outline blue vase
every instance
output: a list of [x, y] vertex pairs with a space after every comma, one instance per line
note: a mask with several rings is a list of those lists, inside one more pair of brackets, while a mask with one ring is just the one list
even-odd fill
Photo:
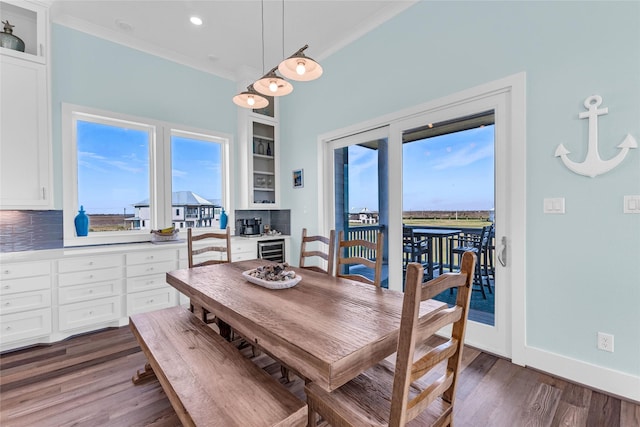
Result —
[[224, 230], [227, 226], [228, 217], [224, 209], [223, 208], [220, 217], [220, 229]]
[[76, 236], [87, 236], [89, 227], [89, 218], [86, 214], [84, 210], [82, 204], [80, 210], [74, 220], [76, 231]]

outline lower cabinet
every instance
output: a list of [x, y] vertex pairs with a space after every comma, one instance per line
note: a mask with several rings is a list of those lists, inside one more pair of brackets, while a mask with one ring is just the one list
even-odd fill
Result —
[[127, 284], [127, 315], [160, 309], [176, 305], [177, 291], [166, 283], [166, 272], [178, 269], [178, 254], [175, 250], [158, 250], [152, 252], [126, 254]]
[[119, 254], [84, 256], [58, 260], [58, 293], [57, 328], [61, 333], [66, 334], [83, 332], [101, 327], [116, 326], [123, 315], [122, 304], [122, 292], [123, 257]]
[[[31, 345], [61, 340], [70, 336], [103, 328], [127, 325], [129, 315], [178, 305], [188, 305], [190, 300], [166, 283], [166, 272], [188, 267], [186, 245], [147, 245], [143, 244], [116, 248], [111, 247], [48, 251], [37, 254], [38, 259], [26, 261], [24, 257], [0, 257], [0, 351], [12, 350]], [[233, 262], [257, 258], [257, 239], [232, 238], [231, 249]]]
[[28, 340], [46, 340], [53, 330], [52, 325], [51, 261], [38, 261], [34, 262], [3, 263], [0, 272], [0, 351], [15, 347]]

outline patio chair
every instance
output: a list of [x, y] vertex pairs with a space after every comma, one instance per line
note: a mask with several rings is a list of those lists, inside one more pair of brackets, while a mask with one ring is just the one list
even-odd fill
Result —
[[[361, 239], [348, 240], [344, 240], [344, 231], [340, 231], [338, 241], [337, 276], [373, 285], [379, 287], [381, 286], [383, 255], [384, 234], [378, 230], [375, 242]], [[374, 270], [373, 280], [360, 274], [351, 274], [348, 269], [350, 265], [361, 265]], [[347, 270], [346, 274], [343, 270]]]
[[[307, 236], [307, 229], [303, 227], [302, 234], [302, 239], [300, 253], [299, 267], [332, 275], [334, 274], [335, 250], [335, 230], [331, 230], [328, 239], [327, 237], [318, 235], [314, 236]], [[319, 257], [327, 261], [327, 268], [326, 270], [318, 266], [308, 266], [304, 264], [307, 259], [314, 257]], [[326, 245], [327, 245], [327, 253], [320, 250], [307, 250], [307, 243], [319, 242]]]
[[429, 266], [429, 255], [432, 250], [432, 243], [431, 239], [421, 239], [414, 234], [413, 228], [405, 226], [403, 226], [403, 272], [406, 272], [407, 265], [411, 262], [416, 262], [421, 264], [426, 270], [425, 276], [425, 280], [429, 280], [433, 278], [433, 266]]
[[[485, 282], [484, 278], [486, 277], [486, 285], [489, 291], [492, 292], [488, 275], [483, 274], [483, 266], [486, 265], [486, 257], [482, 256], [488, 252], [490, 240], [490, 236], [492, 225], [483, 227], [479, 235], [466, 235], [452, 240], [450, 264], [450, 271], [453, 271], [454, 265], [454, 256], [458, 255], [460, 259], [465, 252], [473, 252], [478, 258], [475, 268], [474, 283], [482, 293], [483, 299], [486, 299], [485, 287]], [[452, 246], [457, 243], [459, 246]]]
[[[359, 426], [402, 426], [413, 420], [412, 425], [429, 426], [440, 426], [453, 425], [453, 417], [457, 380], [460, 371], [471, 291], [471, 285], [476, 259], [473, 253], [468, 252], [462, 255], [461, 273], [446, 273], [426, 283], [422, 283], [423, 268], [417, 263], [408, 264], [395, 368], [386, 360], [379, 363], [342, 386], [331, 392], [312, 382], [305, 386], [308, 406], [308, 426], [317, 426], [317, 414], [334, 427]], [[449, 288], [457, 288], [456, 302], [453, 307], [423, 316], [419, 315], [420, 302], [435, 296]], [[414, 363], [415, 350], [425, 345], [426, 341], [445, 325], [452, 325], [451, 339], [431, 349]], [[443, 371], [442, 376], [432, 374], [434, 366]]]

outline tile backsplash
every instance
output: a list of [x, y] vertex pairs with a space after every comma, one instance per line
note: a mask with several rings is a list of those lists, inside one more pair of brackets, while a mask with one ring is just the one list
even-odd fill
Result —
[[0, 213], [0, 252], [13, 252], [50, 249], [57, 249], [63, 247], [63, 212], [60, 210], [42, 211], [44, 210], [24, 211], [6, 211], [2, 210]]
[[[235, 210], [235, 220], [242, 219], [261, 218], [263, 227], [265, 225], [269, 225], [272, 230], [276, 230], [286, 235], [290, 235], [291, 231], [290, 210]], [[240, 231], [236, 229], [235, 234], [238, 235]], [[235, 224], [230, 224], [231, 227], [235, 227]]]

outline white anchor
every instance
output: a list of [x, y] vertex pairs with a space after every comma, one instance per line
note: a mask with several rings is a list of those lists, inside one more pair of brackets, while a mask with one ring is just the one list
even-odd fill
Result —
[[598, 150], [598, 116], [608, 114], [608, 108], [598, 109], [602, 102], [602, 97], [598, 95], [593, 95], [585, 99], [584, 106], [590, 111], [580, 113], [579, 118], [589, 118], [588, 149], [585, 160], [581, 163], [571, 161], [566, 155], [570, 153], [561, 143], [557, 148], [555, 152], [555, 157], [560, 157], [567, 168], [576, 173], [582, 175], [592, 177], [603, 174], [611, 170], [617, 166], [623, 161], [630, 149], [639, 147], [636, 141], [629, 133], [617, 147], [622, 149], [616, 156], [608, 160], [602, 160], [599, 155]]

